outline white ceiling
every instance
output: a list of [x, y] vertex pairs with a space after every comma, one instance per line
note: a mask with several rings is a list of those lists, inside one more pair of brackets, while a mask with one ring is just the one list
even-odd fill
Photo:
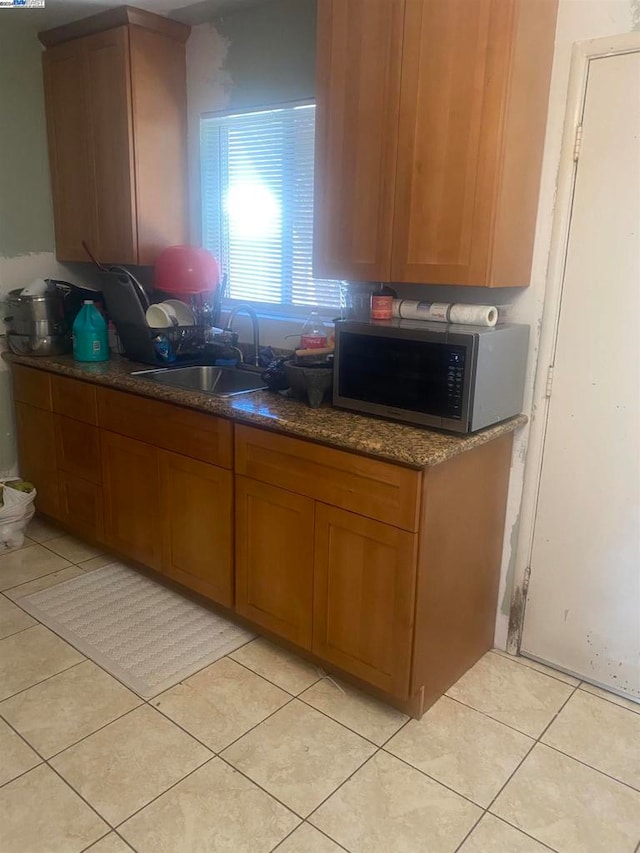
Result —
[[[260, 4], [269, 0], [195, 0], [134, 0], [129, 0], [129, 4], [155, 13], [177, 18], [189, 23], [197, 23], [228, 11]], [[39, 30], [57, 26], [124, 4], [127, 0], [45, 0], [45, 10], [30, 9], [27, 14]]]

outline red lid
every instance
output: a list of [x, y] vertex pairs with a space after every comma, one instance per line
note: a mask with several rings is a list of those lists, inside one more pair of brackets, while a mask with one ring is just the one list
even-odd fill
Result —
[[162, 251], [158, 256], [155, 263], [155, 272], [154, 287], [159, 290], [175, 294], [195, 294], [213, 291], [217, 288], [220, 278], [220, 268], [217, 260], [208, 250], [198, 247], [181, 245], [169, 247]]

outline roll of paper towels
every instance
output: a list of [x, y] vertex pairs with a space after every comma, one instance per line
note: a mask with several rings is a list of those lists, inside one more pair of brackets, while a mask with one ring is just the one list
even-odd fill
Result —
[[393, 316], [400, 319], [406, 319], [472, 325], [480, 325], [490, 327], [495, 326], [498, 320], [498, 311], [495, 306], [442, 303], [433, 303], [395, 299], [393, 303]]

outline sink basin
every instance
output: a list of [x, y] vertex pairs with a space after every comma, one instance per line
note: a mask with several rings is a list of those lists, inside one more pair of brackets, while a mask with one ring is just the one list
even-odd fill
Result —
[[245, 369], [209, 366], [192, 366], [188, 367], [164, 368], [154, 370], [136, 371], [131, 374], [145, 380], [220, 397], [225, 397], [266, 389], [266, 385], [259, 374]]

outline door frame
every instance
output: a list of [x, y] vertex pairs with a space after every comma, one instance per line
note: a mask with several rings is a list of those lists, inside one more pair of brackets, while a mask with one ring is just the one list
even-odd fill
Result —
[[546, 279], [542, 323], [534, 385], [531, 422], [525, 465], [520, 520], [520, 533], [517, 546], [507, 645], [507, 652], [518, 654], [520, 650], [525, 614], [546, 435], [549, 411], [549, 398], [546, 393], [550, 367], [554, 364], [558, 336], [576, 178], [578, 165], [574, 158], [577, 128], [583, 118], [591, 60], [640, 51], [640, 31], [613, 36], [573, 44], [560, 158], [557, 177], [557, 186], [550, 251]]

